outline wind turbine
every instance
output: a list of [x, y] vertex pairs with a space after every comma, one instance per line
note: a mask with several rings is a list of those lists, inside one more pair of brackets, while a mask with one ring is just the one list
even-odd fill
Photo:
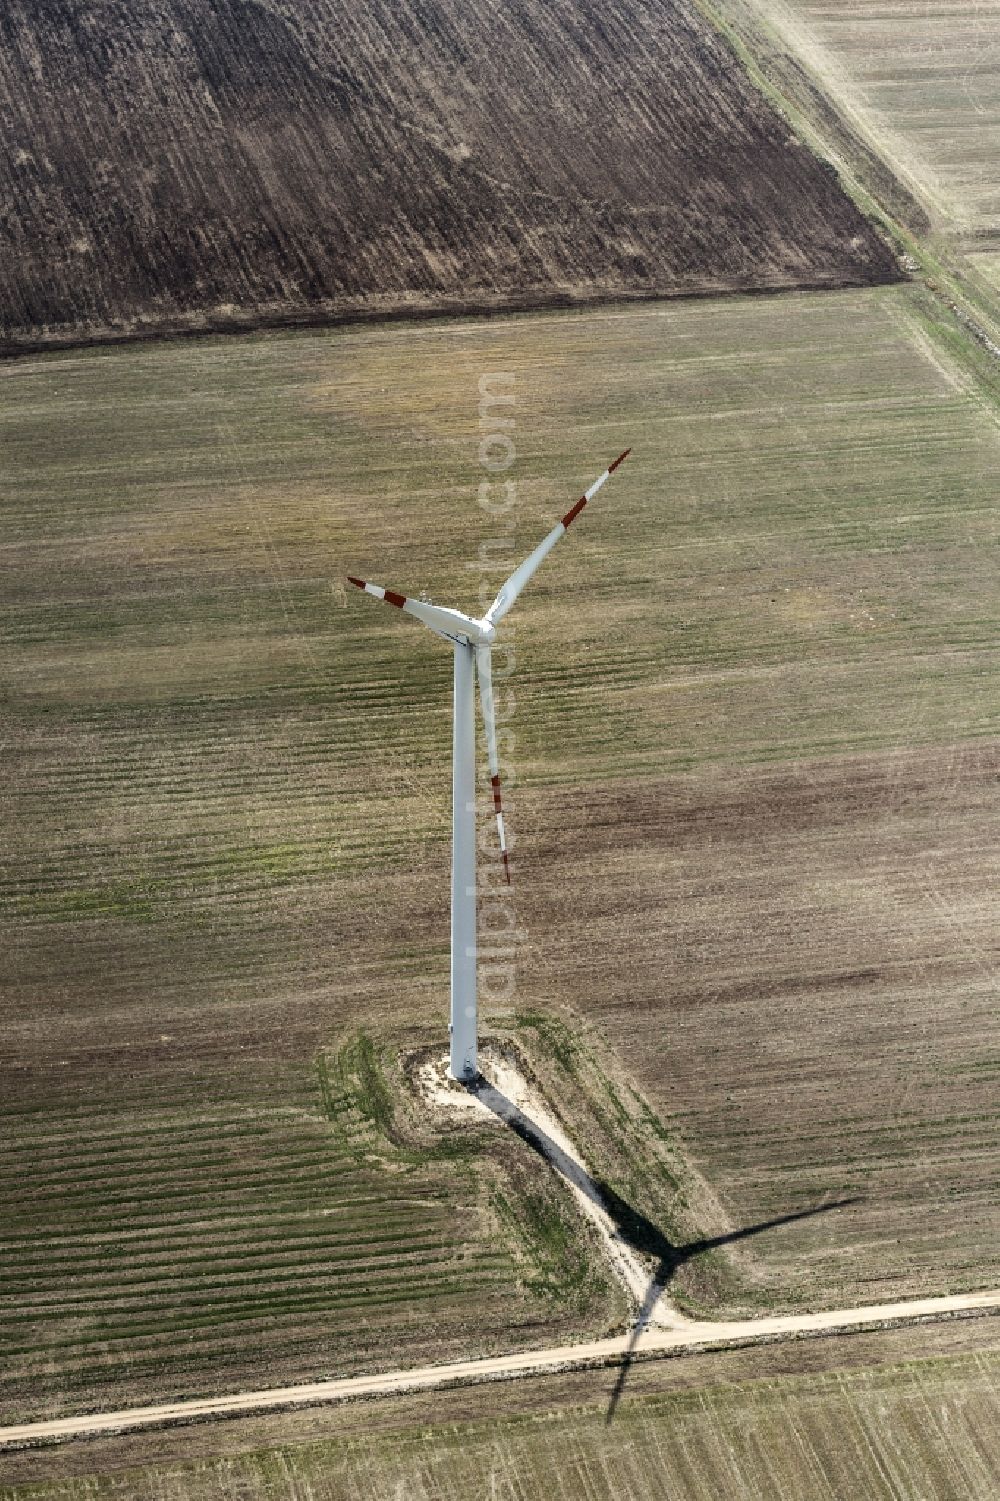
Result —
[[539, 566], [587, 504], [630, 453], [628, 449], [611, 464], [527, 558], [511, 573], [482, 619], [474, 619], [458, 611], [400, 594], [349, 575], [351, 584], [415, 617], [454, 646], [453, 750], [453, 842], [451, 888], [451, 980], [450, 1073], [455, 1079], [469, 1081], [477, 1075], [476, 833], [475, 828], [475, 674], [478, 678], [500, 847], [508, 884], [510, 876], [502, 808], [492, 680], [492, 646], [498, 624], [507, 614]]

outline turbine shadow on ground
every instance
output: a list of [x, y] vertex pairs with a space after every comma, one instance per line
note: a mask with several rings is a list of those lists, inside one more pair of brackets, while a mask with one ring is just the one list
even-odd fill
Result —
[[478, 1099], [579, 1191], [609, 1215], [621, 1240], [639, 1254], [654, 1261], [655, 1267], [636, 1319], [609, 1404], [606, 1421], [610, 1425], [625, 1386], [640, 1334], [648, 1325], [658, 1301], [679, 1269], [698, 1255], [796, 1221], [812, 1217], [858, 1202], [857, 1196], [835, 1200], [711, 1237], [676, 1245], [655, 1224], [601, 1180], [593, 1177], [497, 1087], [480, 1075], [468, 1086]]

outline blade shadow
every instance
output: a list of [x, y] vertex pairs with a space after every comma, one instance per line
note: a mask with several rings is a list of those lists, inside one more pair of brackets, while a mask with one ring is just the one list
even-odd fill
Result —
[[654, 1276], [650, 1282], [629, 1339], [610, 1398], [605, 1418], [606, 1427], [611, 1424], [620, 1399], [623, 1393], [634, 1358], [639, 1337], [648, 1326], [654, 1309], [664, 1289]]
[[609, 1215], [620, 1238], [637, 1252], [655, 1262], [655, 1268], [636, 1319], [609, 1402], [605, 1423], [610, 1424], [627, 1382], [640, 1335], [649, 1324], [658, 1300], [680, 1268], [691, 1260], [710, 1251], [804, 1219], [811, 1218], [861, 1201], [858, 1196], [833, 1200], [720, 1234], [679, 1245], [672, 1243], [662, 1230], [602, 1180], [591, 1176], [550, 1136], [494, 1085], [480, 1075], [467, 1087], [507, 1126], [558, 1171], [563, 1178]]

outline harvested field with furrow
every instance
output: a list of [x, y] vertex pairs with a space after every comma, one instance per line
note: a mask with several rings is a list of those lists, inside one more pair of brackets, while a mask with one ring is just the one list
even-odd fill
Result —
[[[18, 1291], [2, 1379], [4, 1418], [239, 1388], [249, 1367], [277, 1382], [570, 1338], [604, 1328], [621, 1310], [553, 1201], [539, 1225], [510, 1226], [494, 1199], [512, 1165], [490, 1153], [459, 1162], [391, 1150], [365, 1113], [342, 1115], [317, 1066], [349, 1034], [411, 1026], [446, 1040], [450, 667], [449, 653], [412, 621], [350, 591], [348, 572], [465, 608], [476, 605], [484, 562], [502, 574], [625, 445], [634, 454], [532, 585], [514, 625], [512, 679], [501, 689], [513, 848], [516, 996], [485, 995], [486, 1025], [516, 1009], [561, 1015], [615, 1055], [717, 1195], [711, 1223], [749, 1228], [837, 1197], [854, 1201], [833, 1214], [789, 1222], [680, 1269], [674, 1290], [690, 1310], [795, 1311], [978, 1288], [997, 1281], [996, 898], [991, 837], [997, 814], [997, 415], [928, 297], [913, 286], [211, 341], [43, 357], [0, 368], [4, 503], [0, 543], [5, 856], [0, 881], [6, 1046], [0, 1091], [4, 1274]], [[501, 476], [481, 466], [480, 377], [513, 372], [515, 464]], [[481, 481], [515, 481], [514, 512], [492, 517], [477, 503]], [[498, 876], [484, 801], [483, 879]]]
[[387, 1171], [372, 1154], [380, 1150], [352, 1101], [325, 1082], [323, 1110], [301, 1106], [254, 1110], [238, 1108], [213, 1116], [146, 1112], [130, 1133], [128, 1118], [89, 1114], [75, 1135], [48, 1133], [30, 1116], [6, 1135], [0, 1166], [6, 1188], [0, 1253], [6, 1265], [0, 1401], [8, 1411], [25, 1402], [73, 1406], [127, 1383], [129, 1398], [163, 1389], [204, 1390], [247, 1380], [262, 1345], [294, 1379], [322, 1367], [360, 1369], [402, 1340], [410, 1351], [445, 1349], [451, 1326], [457, 1352], [470, 1340], [505, 1341], [512, 1327], [525, 1340], [550, 1305], [527, 1292], [507, 1234], [498, 1236], [490, 1201], [491, 1176], [399, 1159]]

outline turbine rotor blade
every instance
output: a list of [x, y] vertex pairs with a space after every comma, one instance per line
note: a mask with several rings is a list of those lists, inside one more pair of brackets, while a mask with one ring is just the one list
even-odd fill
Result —
[[477, 671], [488, 754], [495, 813], [497, 820], [499, 841], [507, 883], [510, 884], [510, 872], [502, 807], [492, 679], [491, 647], [487, 644], [476, 647]]
[[629, 449], [622, 453], [594, 483], [528, 557], [519, 565], [505, 582], [486, 614], [485, 621], [488, 625], [495, 625], [507, 614], [528, 582], [542, 562], [586, 505], [601, 488], [630, 453]]
[[455, 610], [408, 597], [349, 575], [348, 581], [363, 591], [392, 605], [415, 617], [437, 634], [453, 641], [457, 637], [464, 637], [475, 643], [481, 638], [481, 628], [479, 623]]

